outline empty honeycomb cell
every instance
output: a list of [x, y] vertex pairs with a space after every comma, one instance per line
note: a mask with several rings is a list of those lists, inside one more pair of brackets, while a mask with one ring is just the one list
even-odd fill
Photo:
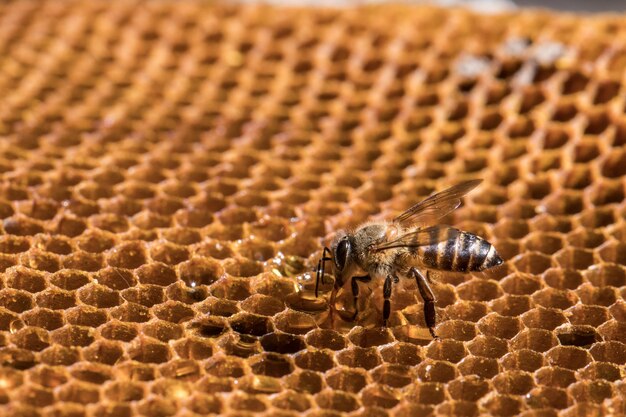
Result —
[[610, 399], [614, 393], [611, 384], [607, 381], [579, 381], [569, 386], [568, 389], [571, 397], [574, 398], [576, 402], [584, 403], [584, 402], [600, 404], [606, 399]]
[[94, 384], [101, 384], [111, 379], [112, 375], [109, 368], [107, 366], [100, 364], [96, 364], [81, 362], [73, 365], [70, 374], [78, 380]]
[[610, 319], [608, 310], [605, 307], [599, 306], [578, 304], [567, 310], [568, 321], [573, 324], [582, 325], [598, 326]]
[[558, 344], [558, 340], [550, 331], [542, 329], [535, 328], [533, 329], [526, 329], [517, 334], [511, 341], [511, 346], [515, 349], [529, 349], [538, 352], [545, 352], [554, 346]]
[[175, 213], [174, 216], [175, 223], [182, 227], [193, 227], [198, 228], [206, 226], [212, 223], [214, 219], [213, 213], [210, 210], [201, 208], [182, 208]]
[[172, 415], [176, 412], [177, 408], [175, 401], [171, 399], [163, 399], [156, 397], [149, 397], [139, 402], [136, 406], [136, 410], [143, 415], [148, 416], [146, 417], [168, 416]]
[[[49, 347], [42, 351], [40, 357], [41, 363], [52, 366], [68, 366], [79, 361], [79, 351], [73, 347], [62, 346], [57, 344]], [[34, 363], [29, 362], [29, 367], [34, 365]]]
[[569, 369], [578, 369], [584, 367], [593, 360], [589, 352], [579, 347], [573, 346], [556, 346], [547, 353], [548, 364], [549, 363], [555, 366], [560, 366]]
[[108, 235], [103, 232], [91, 231], [87, 231], [82, 235], [78, 238], [77, 245], [80, 249], [90, 253], [101, 253], [113, 247], [115, 243], [114, 237]]
[[560, 410], [567, 408], [572, 403], [566, 391], [560, 388], [552, 387], [537, 387], [532, 390], [525, 398], [527, 404], [532, 408], [550, 408]]
[[75, 294], [72, 292], [53, 289], [48, 289], [36, 294], [35, 301], [37, 306], [54, 310], [64, 310], [75, 306], [76, 300]]
[[551, 255], [560, 250], [564, 244], [563, 239], [560, 234], [554, 233], [531, 232], [525, 240], [525, 248], [531, 251], [536, 251], [545, 254]]
[[454, 365], [448, 362], [442, 361], [426, 360], [417, 367], [417, 373], [420, 380], [426, 382], [440, 382], [445, 383], [454, 379], [458, 376], [458, 370]]
[[141, 242], [128, 242], [115, 247], [111, 250], [107, 258], [107, 263], [113, 267], [135, 269], [146, 263], [146, 256], [144, 248]]
[[62, 267], [68, 269], [73, 269], [82, 271], [93, 272], [100, 270], [103, 266], [103, 259], [102, 255], [98, 254], [94, 254], [82, 251], [77, 251], [69, 255], [65, 256], [62, 260]]
[[473, 279], [457, 287], [456, 291], [462, 300], [473, 301], [485, 301], [498, 298], [502, 293], [501, 287], [494, 281], [477, 279]]
[[62, 387], [55, 393], [57, 400], [73, 403], [88, 404], [98, 402], [100, 397], [97, 385], [75, 382], [70, 382]]
[[422, 361], [422, 357], [419, 348], [413, 344], [401, 342], [397, 342], [384, 347], [380, 351], [383, 361], [402, 365], [416, 365]]
[[[569, 290], [577, 288], [583, 281], [583, 277], [580, 272], [573, 270], [565, 270], [558, 268], [553, 268], [546, 270], [543, 274], [543, 279], [548, 286], [555, 288], [565, 290]], [[585, 271], [586, 275], [595, 268], [593, 267]]]
[[173, 301], [178, 301], [187, 304], [194, 304], [204, 301], [208, 296], [208, 289], [204, 286], [187, 286], [182, 282], [179, 281], [166, 288], [165, 297]]
[[505, 340], [491, 336], [479, 336], [467, 344], [467, 349], [472, 355], [493, 358], [499, 358], [505, 355], [509, 349]]
[[242, 258], [232, 258], [234, 259], [229, 259], [223, 262], [222, 265], [227, 273], [232, 276], [237, 277], [243, 277], [245, 278], [254, 276], [260, 274], [263, 270], [262, 264], [259, 262], [249, 260]]
[[435, 408], [437, 414], [446, 415], [453, 415], [466, 416], [470, 417], [479, 415], [479, 410], [478, 406], [475, 402], [463, 401], [459, 401], [453, 400], [442, 403]]
[[211, 286], [209, 294], [215, 297], [228, 299], [229, 300], [239, 301], [244, 300], [250, 296], [250, 281], [245, 278], [234, 278], [223, 278], [219, 281]]
[[618, 364], [623, 363], [626, 358], [626, 344], [616, 341], [606, 341], [597, 343], [592, 346], [589, 351], [595, 360], [598, 361], [609, 362]]
[[46, 309], [32, 309], [22, 315], [23, 322], [29, 326], [33, 326], [42, 328], [46, 330], [54, 330], [64, 325], [64, 315], [59, 311], [54, 311]]
[[313, 394], [320, 392], [323, 387], [323, 381], [320, 375], [312, 371], [304, 370], [299, 372], [293, 372], [285, 378], [285, 382], [288, 388], [295, 390], [295, 391]]
[[161, 287], [150, 285], [146, 285], [142, 286], [132, 287], [122, 291], [121, 295], [123, 299], [129, 302], [120, 306], [113, 311], [117, 312], [124, 311], [129, 314], [133, 314], [136, 313], [135, 316], [144, 314], [145, 307], [151, 307], [164, 301], [164, 295], [163, 290]]
[[[116, 196], [112, 198], [105, 200], [100, 203], [103, 213], [109, 214], [131, 216], [137, 213], [142, 210], [142, 205], [140, 201], [122, 196]], [[128, 222], [128, 219], [125, 221]]]
[[50, 253], [41, 251], [34, 248], [19, 257], [20, 263], [24, 266], [35, 270], [47, 272], [54, 272], [59, 270], [60, 263], [59, 258], [57, 255]]
[[192, 412], [200, 414], [208, 414], [213, 413], [218, 414], [222, 412], [223, 408], [223, 404], [222, 400], [218, 397], [214, 395], [207, 394], [201, 393], [194, 393], [194, 395], [189, 398], [187, 402], [187, 406]]
[[186, 247], [165, 242], [157, 242], [150, 246], [150, 251], [149, 249], [150, 256], [154, 261], [161, 262], [167, 265], [176, 265], [189, 259], [189, 252]]
[[446, 306], [445, 311], [446, 316], [452, 319], [462, 320], [466, 321], [477, 322], [487, 314], [487, 307], [483, 304], [477, 301], [460, 301]]
[[544, 367], [534, 372], [536, 384], [543, 386], [566, 388], [576, 382], [576, 377], [575, 372], [570, 369], [555, 366], [553, 367]]
[[568, 291], [557, 290], [553, 288], [546, 288], [533, 294], [532, 299], [535, 304], [547, 308], [556, 308], [562, 310], [566, 309], [575, 304], [578, 300], [575, 295]]
[[553, 266], [553, 262], [552, 258], [544, 254], [537, 252], [527, 252], [520, 255], [513, 259], [513, 262], [518, 271], [537, 275], [542, 273]]
[[519, 413], [523, 405], [523, 401], [516, 397], [508, 395], [495, 395], [485, 399], [481, 405], [487, 409], [492, 415], [503, 416], [519, 415]]
[[506, 371], [499, 374], [492, 379], [492, 382], [496, 390], [500, 393], [514, 395], [523, 395], [529, 392], [535, 385], [535, 380], [532, 375], [528, 372], [517, 370], [512, 370], [510, 371]]
[[48, 333], [44, 329], [27, 327], [29, 328], [24, 328], [14, 333], [11, 338], [13, 344], [20, 348], [27, 349], [33, 351], [40, 351], [48, 347], [50, 344]]
[[368, 370], [380, 365], [382, 361], [379, 352], [374, 348], [367, 348], [353, 347], [339, 352], [336, 357], [336, 359], [339, 364], [354, 368], [362, 368]]
[[587, 187], [592, 184], [593, 180], [593, 176], [591, 168], [587, 165], [577, 164], [570, 169], [564, 169], [562, 176], [564, 183], [564, 187], [570, 189], [581, 190]]
[[477, 324], [477, 326], [481, 333], [486, 336], [490, 336], [507, 339], [514, 337], [522, 328], [521, 320], [517, 317], [511, 316], [505, 316], [495, 313], [490, 313], [480, 320]]
[[519, 295], [532, 294], [541, 289], [542, 284], [540, 279], [531, 275], [525, 274], [511, 274], [500, 281], [500, 285], [505, 292], [509, 294]]
[[332, 355], [325, 351], [310, 351], [301, 352], [295, 356], [295, 364], [299, 367], [303, 369], [307, 369], [316, 371], [321, 372], [329, 370], [335, 366]]
[[539, 307], [531, 310], [521, 315], [522, 321], [527, 328], [537, 328], [549, 330], [553, 330], [558, 326], [566, 322], [566, 318], [562, 311], [554, 308], [545, 308]]
[[624, 168], [626, 165], [626, 153], [621, 149], [614, 149], [609, 153], [603, 157], [600, 165], [600, 171], [603, 176], [607, 178], [614, 178], [623, 177], [626, 173], [626, 169]]
[[594, 206], [601, 206], [613, 203], [621, 203], [624, 199], [624, 190], [621, 181], [610, 181], [607, 180], [594, 184], [591, 190], [591, 201]]
[[272, 332], [272, 326], [270, 322], [266, 317], [254, 315], [246, 313], [241, 313], [234, 316], [229, 320], [230, 326], [237, 333], [255, 336], [262, 336]]
[[[133, 274], [128, 270], [117, 268], [105, 268], [97, 272], [95, 276], [94, 282], [109, 288], [102, 288], [102, 286], [98, 286], [95, 288], [100, 288], [105, 291], [112, 290], [122, 290], [136, 285], [137, 281]], [[69, 288], [61, 287], [65, 289], [72, 289], [74, 288]]]
[[[78, 306], [65, 311], [65, 319], [67, 323], [79, 326], [97, 327], [107, 322], [108, 316], [105, 311], [89, 306]], [[57, 327], [57, 323], [53, 320], [51, 324]], [[61, 322], [58, 319], [59, 327]]]
[[576, 290], [576, 294], [584, 305], [585, 304], [601, 306], [607, 307], [615, 303], [618, 297], [616, 288], [608, 286], [598, 288], [586, 283], [582, 285]]
[[621, 265], [626, 265], [626, 244], [619, 242], [608, 242], [601, 247], [599, 252], [601, 257], [604, 261], [609, 262], [615, 263]]
[[183, 334], [183, 331], [180, 325], [164, 321], [153, 321], [143, 325], [141, 329], [142, 333], [148, 336], [159, 340], [163, 342], [167, 342], [170, 340], [175, 340], [181, 338]]
[[[130, 229], [128, 233], [132, 235], [133, 231], [137, 236], [143, 232], [146, 235], [154, 236], [156, 231], [153, 229], [170, 227], [172, 222], [170, 216], [164, 216], [145, 210], [133, 215], [132, 223], [137, 229]], [[147, 240], [146, 238], [141, 240]]]
[[144, 363], [162, 363], [170, 359], [171, 353], [168, 346], [150, 339], [138, 338], [137, 337], [127, 349], [128, 357], [133, 360]]
[[280, 313], [274, 317], [274, 324], [275, 328], [286, 333], [297, 334], [305, 334], [317, 327], [316, 323], [313, 317], [305, 313], [291, 310], [287, 310]]
[[203, 313], [205, 312], [216, 316], [229, 317], [239, 312], [240, 311], [236, 301], [229, 300], [225, 300], [213, 297], [209, 297], [202, 303], [201, 310]]
[[114, 308], [110, 312], [111, 317], [112, 317], [123, 322], [133, 322], [140, 323], [148, 321], [150, 318], [150, 313], [148, 308], [142, 305], [132, 302], [128, 302]]
[[52, 390], [45, 388], [33, 386], [31, 387], [22, 387], [15, 392], [15, 396], [18, 400], [31, 405], [38, 408], [42, 408], [54, 404], [54, 398]]
[[394, 408], [400, 401], [400, 395], [394, 390], [384, 385], [374, 384], [365, 388], [361, 393], [361, 400], [366, 407], [379, 407], [385, 409]]
[[358, 399], [352, 394], [346, 392], [336, 391], [330, 391], [326, 390], [321, 392], [315, 396], [315, 400], [318, 406], [323, 409], [329, 409], [341, 412], [350, 412], [358, 409], [360, 406]]
[[325, 381], [328, 386], [334, 389], [348, 392], [357, 393], [363, 389], [368, 383], [366, 373], [357, 369], [339, 368], [335, 368], [326, 373]]
[[609, 311], [615, 320], [616, 320], [621, 323], [626, 321], [626, 302], [625, 302], [621, 300], [617, 300], [614, 304], [609, 307]]
[[7, 287], [26, 291], [32, 293], [37, 293], [43, 291], [46, 287], [46, 281], [43, 273], [32, 269], [20, 266], [16, 266], [8, 269], [5, 273], [5, 280]]
[[584, 207], [584, 203], [582, 197], [579, 192], [571, 191], [566, 192], [565, 191], [554, 194], [543, 199], [543, 203], [541, 209], [550, 214], [555, 215], [570, 215], [578, 213], [582, 211]]
[[606, 362], [595, 362], [595, 361], [585, 367], [585, 368], [577, 370], [579, 379], [594, 380], [619, 381], [622, 378], [620, 370], [618, 366], [614, 364]]
[[508, 316], [518, 316], [528, 311], [532, 308], [532, 299], [527, 295], [506, 295], [490, 302], [491, 310], [501, 315]]
[[446, 340], [442, 339], [440, 340], [436, 340], [429, 344], [426, 350], [426, 357], [436, 360], [442, 360], [457, 363], [467, 355], [465, 348], [462, 342], [454, 340]]
[[447, 320], [437, 326], [436, 332], [439, 337], [443, 339], [447, 338], [462, 341], [472, 340], [477, 335], [476, 326], [474, 323], [460, 320]]
[[[469, 375], [460, 377], [452, 381], [448, 385], [448, 391], [450, 395], [454, 400], [463, 401], [477, 401], [488, 393], [490, 389], [489, 383], [483, 378], [476, 375]], [[441, 399], [443, 400], [443, 395]]]
[[[154, 285], [167, 286], [177, 281], [176, 273], [173, 268], [164, 264], [155, 262], [141, 266], [135, 271], [138, 281], [143, 284], [150, 284]], [[116, 289], [122, 289], [127, 287], [118, 288], [110, 287]], [[114, 285], [117, 287], [121, 285]], [[129, 282], [133, 284], [133, 281]]]
[[340, 350], [346, 347], [346, 339], [339, 333], [333, 330], [323, 329], [316, 329], [307, 333], [306, 338], [306, 342], [310, 345], [322, 349]]
[[476, 375], [483, 378], [491, 378], [497, 374], [499, 370], [499, 363], [494, 359], [469, 355], [462, 360], [459, 364], [459, 370], [463, 376], [472, 375]]
[[588, 249], [570, 248], [564, 248], [555, 255], [555, 259], [560, 266], [566, 269], [584, 270], [595, 263], [594, 255], [592, 251]]
[[348, 336], [349, 340], [358, 347], [366, 348], [388, 344], [393, 341], [393, 337], [389, 331], [385, 329], [377, 329], [379, 328], [368, 329], [361, 327], [356, 327]]
[[2, 225], [5, 232], [15, 236], [31, 236], [35, 235], [44, 231], [43, 227], [35, 221], [25, 217], [13, 217], [4, 219]]
[[586, 228], [599, 228], [609, 226], [615, 222], [615, 213], [612, 207], [608, 206], [609, 207], [602, 207], [590, 208], [583, 211], [579, 221], [582, 226]]
[[113, 307], [119, 305], [121, 301], [118, 292], [110, 289], [102, 285], [92, 284], [88, 284], [80, 289], [77, 293], [80, 301], [86, 304], [99, 308]]
[[626, 326], [624, 322], [619, 322], [614, 320], [610, 320], [603, 324], [598, 328], [598, 333], [602, 336], [604, 340], [613, 340], [621, 342], [626, 344], [626, 337], [624, 331]]
[[[537, 231], [569, 233], [572, 229], [571, 219], [566, 216], [556, 216], [546, 213], [542, 213], [529, 220], [529, 224], [530, 230]], [[596, 220], [594, 218], [589, 221], [580, 220], [583, 226], [593, 228], [598, 227], [590, 223]], [[584, 219], [585, 215], [583, 212], [582, 218]]]
[[556, 329], [557, 337], [562, 345], [569, 345], [583, 347], [587, 347], [600, 340], [600, 336], [592, 326], [574, 326], [567, 324], [565, 324]]
[[29, 239], [25, 237], [16, 236], [11, 234], [7, 235], [0, 236], [0, 252], [6, 254], [15, 254], [25, 252], [32, 246]]

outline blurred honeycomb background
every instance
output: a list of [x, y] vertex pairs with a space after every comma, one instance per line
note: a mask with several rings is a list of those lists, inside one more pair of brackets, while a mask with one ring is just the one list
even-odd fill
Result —
[[[31, 1], [0, 4], [0, 415], [9, 417], [252, 416], [358, 416], [475, 415], [543, 417], [623, 415], [626, 411], [626, 205], [626, 94], [623, 86], [626, 63], [626, 19], [620, 16], [587, 16], [525, 11], [487, 17], [463, 10], [402, 6], [324, 10], [222, 5], [201, 1]], [[496, 270], [473, 274], [438, 274], [436, 286], [439, 340], [428, 337], [415, 287], [393, 293], [390, 329], [380, 328], [379, 289], [373, 284], [356, 324], [328, 315], [328, 283], [320, 300], [311, 296], [311, 270], [333, 231], [374, 217], [389, 218], [435, 191], [471, 177], [486, 180], [446, 222], [489, 238], [507, 262]], [[353, 308], [340, 294], [337, 309]]]

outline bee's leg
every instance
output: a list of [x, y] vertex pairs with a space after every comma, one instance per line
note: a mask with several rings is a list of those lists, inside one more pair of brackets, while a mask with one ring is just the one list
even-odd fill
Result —
[[351, 287], [353, 299], [353, 302], [355, 310], [352, 320], [355, 320], [358, 314], [358, 296], [359, 292], [358, 281], [366, 283], [371, 281], [371, 277], [368, 275], [363, 276], [356, 276], [352, 277], [351, 282]]
[[328, 247], [324, 247], [322, 256], [318, 262], [316, 272], [315, 293], [315, 297], [318, 298], [318, 293], [320, 278], [323, 282], [325, 274], [325, 262], [333, 259], [329, 256], [326, 256], [327, 251], [330, 255], [331, 251]]
[[415, 277], [418, 289], [424, 302], [424, 315], [426, 324], [432, 336], [435, 338], [437, 337], [434, 330], [436, 323], [435, 298], [432, 290], [427, 280], [421, 272], [415, 268], [411, 268], [410, 273]]
[[387, 327], [387, 322], [390, 316], [391, 310], [390, 298], [392, 293], [392, 283], [396, 282], [396, 278], [388, 275], [384, 281], [383, 292], [384, 301], [383, 308], [383, 327]]

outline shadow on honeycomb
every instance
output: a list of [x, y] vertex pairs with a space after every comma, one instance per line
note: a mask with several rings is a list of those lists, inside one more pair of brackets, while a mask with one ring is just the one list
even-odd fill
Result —
[[[0, 218], [0, 415], [9, 417], [252, 416], [414, 416], [418, 415], [593, 416], [626, 414], [626, 205], [626, 96], [623, 85], [626, 64], [626, 19], [615, 16], [584, 17], [527, 11], [499, 16], [482, 16], [455, 9], [397, 7], [333, 10], [214, 5], [196, 0], [147, 2], [32, 1], [0, 4]], [[472, 274], [439, 274], [436, 286], [439, 340], [429, 339], [415, 287], [393, 293], [390, 328], [380, 328], [380, 287], [369, 287], [358, 322], [329, 323], [327, 282], [319, 299], [310, 296], [311, 276], [322, 242], [338, 229], [353, 226], [376, 215], [387, 219], [435, 191], [472, 177], [486, 180], [446, 222], [490, 239], [507, 261], [498, 270]], [[354, 308], [339, 294], [337, 309]]]

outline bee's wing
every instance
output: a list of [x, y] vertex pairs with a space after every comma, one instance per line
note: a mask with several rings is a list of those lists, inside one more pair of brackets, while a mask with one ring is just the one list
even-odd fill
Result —
[[378, 244], [370, 249], [374, 251], [381, 251], [395, 248], [406, 247], [417, 247], [435, 244], [455, 238], [460, 232], [459, 230], [449, 226], [443, 225], [435, 225], [433, 226], [409, 232], [399, 237], [394, 240], [385, 242]]
[[393, 219], [393, 223], [405, 223], [410, 222], [414, 224], [431, 224], [454, 210], [460, 206], [462, 197], [483, 181], [480, 179], [463, 182], [433, 195], [418, 203]]

